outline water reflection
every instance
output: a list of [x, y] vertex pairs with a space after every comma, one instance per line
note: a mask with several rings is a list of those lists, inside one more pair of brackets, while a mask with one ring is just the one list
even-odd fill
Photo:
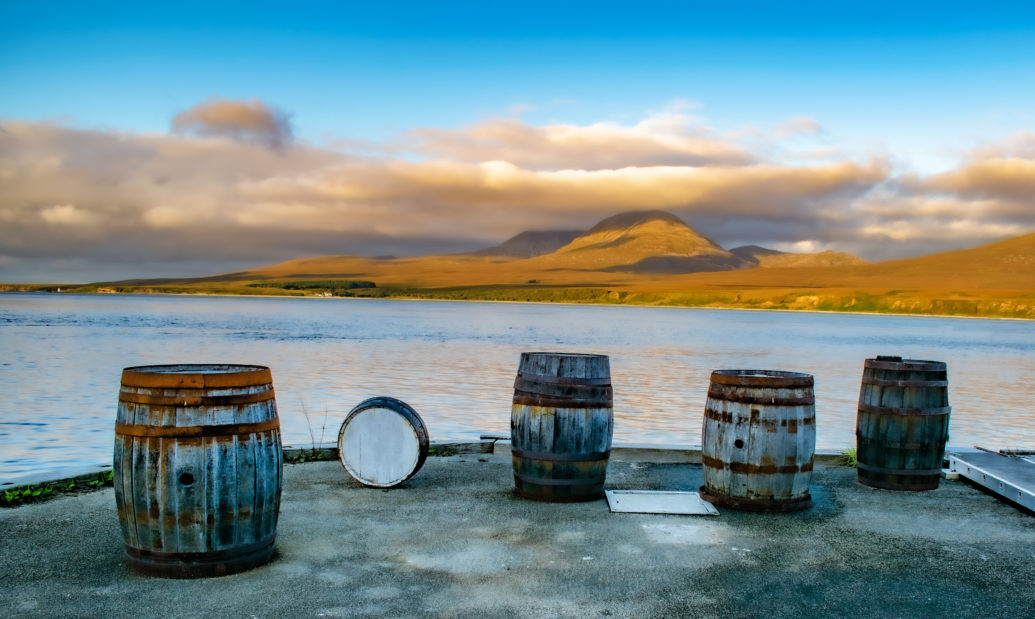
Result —
[[807, 372], [816, 376], [818, 448], [837, 449], [854, 444], [854, 420], [863, 360], [881, 353], [944, 361], [949, 365], [951, 405], [950, 443], [1005, 447], [1035, 444], [1035, 415], [1029, 385], [1035, 370], [1035, 322], [656, 308], [272, 298], [3, 294], [0, 305], [0, 478], [58, 467], [109, 461], [120, 371], [126, 366], [165, 363], [241, 363], [271, 366], [286, 443], [334, 442], [341, 422], [353, 405], [373, 395], [390, 395], [407, 401], [423, 415], [433, 440], [475, 438], [482, 432], [507, 433], [513, 380], [522, 350], [554, 350], [610, 354], [615, 396], [616, 442], [697, 445], [711, 370], [726, 368], [774, 369]]

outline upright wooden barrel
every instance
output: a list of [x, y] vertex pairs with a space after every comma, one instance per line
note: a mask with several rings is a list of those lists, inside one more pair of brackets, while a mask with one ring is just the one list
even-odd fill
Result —
[[164, 365], [127, 368], [123, 371], [117, 411], [113, 467], [116, 502], [129, 566], [142, 573], [173, 578], [217, 576], [242, 571], [269, 561], [273, 555], [282, 484], [282, 454], [279, 424], [270, 369], [265, 367], [242, 365]]
[[745, 511], [768, 512], [786, 512], [806, 509], [811, 503], [810, 489], [815, 445], [815, 405], [813, 376], [802, 373], [765, 370], [717, 370], [712, 373], [705, 410], [702, 433], [702, 454], [704, 484], [701, 489], [702, 497], [717, 505]]
[[938, 488], [949, 424], [947, 365], [943, 362], [880, 357], [865, 360], [858, 405], [857, 428], [858, 481], [873, 487], [895, 490], [925, 490]]
[[373, 397], [362, 402], [352, 409], [340, 428], [338, 440], [339, 458], [347, 472], [359, 482], [372, 487], [388, 488], [396, 486], [410, 478], [422, 467], [428, 454], [429, 440], [428, 432], [419, 414], [405, 402], [391, 397]]
[[594, 500], [602, 497], [613, 432], [613, 397], [608, 356], [562, 353], [529, 352], [522, 353], [515, 383], [511, 419], [512, 459], [516, 491], [519, 496], [535, 500], [555, 502], [573, 502]]

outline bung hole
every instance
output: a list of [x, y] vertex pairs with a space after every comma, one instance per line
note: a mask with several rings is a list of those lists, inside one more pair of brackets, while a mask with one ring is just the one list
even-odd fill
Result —
[[195, 480], [193, 475], [189, 472], [184, 472], [179, 475], [179, 482], [185, 486], [191, 486]]
[[741, 439], [736, 439], [734, 442], [734, 446], [739, 449], [743, 448], [744, 446], [744, 441]]

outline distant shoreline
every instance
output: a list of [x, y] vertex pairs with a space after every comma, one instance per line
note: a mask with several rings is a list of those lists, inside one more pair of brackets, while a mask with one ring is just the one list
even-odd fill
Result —
[[[910, 312], [872, 311], [775, 307], [747, 307], [719, 304], [714, 305], [698, 304], [652, 303], [618, 300], [587, 300], [583, 301], [499, 299], [487, 298], [449, 298], [445, 296], [434, 296], [434, 289], [421, 289], [420, 295], [392, 294], [390, 289], [378, 289], [388, 293], [375, 296], [360, 295], [350, 296], [328, 296], [316, 294], [295, 294], [273, 290], [263, 295], [244, 292], [173, 291], [152, 289], [105, 292], [82, 290], [83, 286], [66, 286], [71, 289], [58, 291], [41, 289], [55, 287], [51, 285], [18, 284], [10, 285], [0, 284], [0, 288], [5, 286], [36, 287], [35, 290], [0, 290], [0, 294], [42, 294], [116, 296], [178, 296], [276, 298], [301, 298], [351, 301], [356, 300], [375, 301], [379, 300], [472, 303], [498, 303], [540, 305], [649, 307], [668, 309], [692, 309], [826, 314], [844, 314], [869, 316], [924, 317], [1019, 321], [1035, 321], [1035, 318], [996, 315], [924, 313]], [[577, 287], [560, 287], [559, 290], [572, 289]]]

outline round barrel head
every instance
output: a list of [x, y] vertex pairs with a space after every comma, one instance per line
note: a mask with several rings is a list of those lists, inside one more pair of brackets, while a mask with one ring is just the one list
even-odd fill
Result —
[[346, 418], [340, 429], [338, 441], [339, 457], [346, 471], [355, 479], [365, 485], [384, 488], [395, 486], [408, 479], [420, 469], [427, 455], [429, 440], [425, 425], [415, 410], [402, 401], [388, 397], [377, 397], [366, 400], [355, 407]]
[[151, 388], [194, 388], [199, 389], [208, 388], [237, 387], [257, 385], [273, 382], [270, 369], [265, 366], [236, 364], [167, 364], [165, 365], [137, 366], [124, 368], [122, 375], [122, 385], [129, 386]]
[[711, 383], [741, 386], [779, 388], [784, 387], [812, 387], [814, 383], [813, 375], [797, 372], [770, 370], [742, 369], [724, 369], [713, 371], [711, 375]]

